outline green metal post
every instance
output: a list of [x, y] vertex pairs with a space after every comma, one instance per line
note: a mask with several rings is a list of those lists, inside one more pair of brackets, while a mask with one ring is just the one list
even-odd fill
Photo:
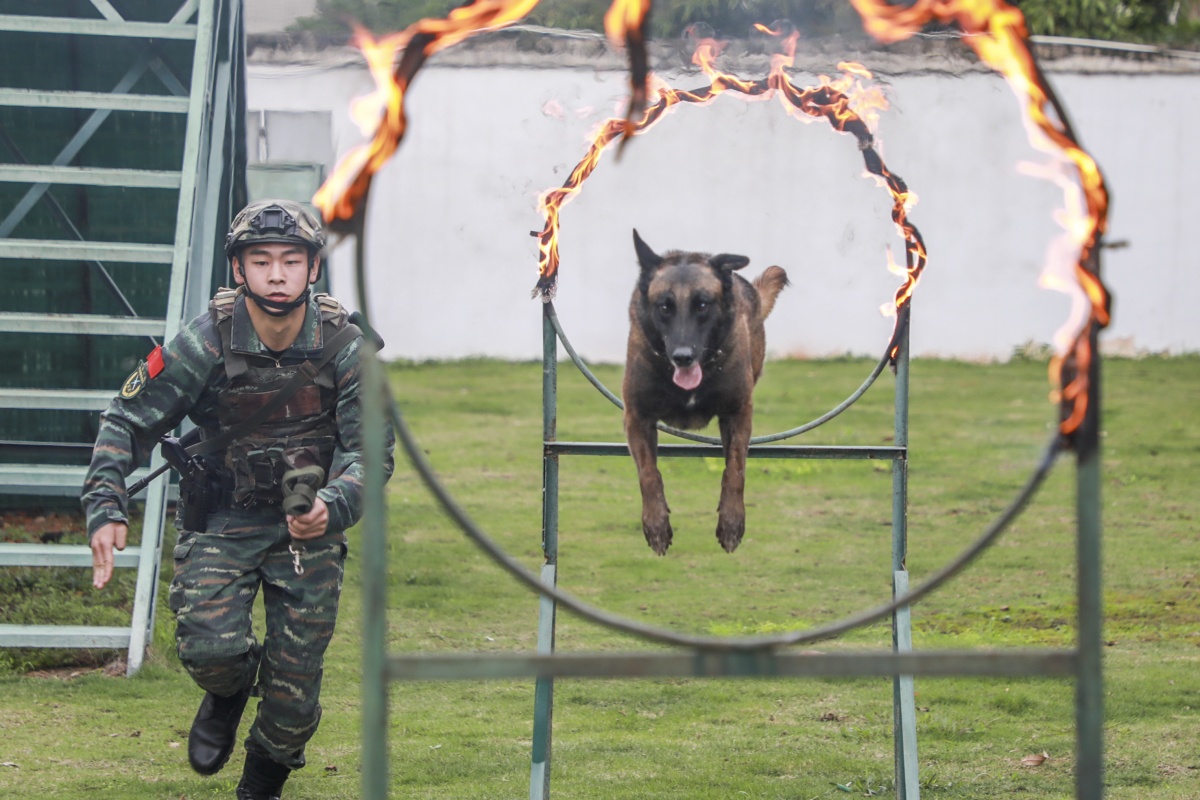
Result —
[[362, 723], [363, 729], [362, 766], [364, 800], [386, 800], [388, 779], [387, 746], [388, 687], [386, 673], [386, 596], [387, 574], [386, 507], [384, 492], [384, 372], [371, 344], [364, 344], [365, 356], [362, 360], [364, 427], [368, 434], [364, 438], [365, 479], [362, 535], [363, 635]]
[[[892, 460], [892, 569], [894, 594], [907, 591], [908, 577], [906, 564], [907, 550], [907, 463], [909, 396], [909, 377], [911, 302], [908, 309], [900, 311], [906, 315], [898, 324], [906, 326], [897, 344], [894, 409], [894, 446], [904, 449], [904, 457]], [[917, 766], [914, 689], [912, 675], [898, 675], [893, 678], [894, 730], [894, 765], [895, 793], [897, 800], [919, 800]], [[911, 623], [907, 608], [892, 616], [893, 651], [911, 650]]]
[[[550, 793], [550, 772], [552, 743], [553, 677], [538, 677], [536, 681], [530, 788], [530, 800], [548, 800]], [[542, 544], [545, 560], [541, 575], [542, 582], [552, 586], [556, 584], [558, 529], [558, 485], [559, 455], [544, 446], [543, 463], [543, 519]], [[553, 442], [556, 438], [557, 412], [556, 396], [557, 386], [557, 337], [550, 317], [551, 305], [543, 304], [543, 442]], [[552, 599], [542, 596], [539, 607], [538, 654], [553, 653], [555, 640], [556, 604]]]
[[1089, 405], [1085, 419], [1075, 438], [1077, 461], [1077, 511], [1078, 673], [1076, 683], [1076, 792], [1078, 800], [1101, 800], [1104, 790], [1103, 736], [1104, 719], [1102, 661], [1103, 638], [1102, 557], [1101, 548], [1100, 387], [1100, 358], [1097, 335], [1093, 330], [1090, 344], [1092, 360], [1089, 370], [1090, 391], [1087, 398]]

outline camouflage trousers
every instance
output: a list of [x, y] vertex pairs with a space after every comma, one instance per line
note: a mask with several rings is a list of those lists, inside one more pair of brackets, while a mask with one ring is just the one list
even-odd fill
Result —
[[[321, 714], [319, 699], [323, 668], [323, 656], [334, 631], [346, 549], [343, 532], [328, 532], [319, 538], [295, 544], [303, 574], [298, 574], [285, 521], [277, 508], [251, 511], [219, 511], [209, 516], [204, 532], [181, 531], [174, 553], [174, 573], [168, 601], [177, 618], [176, 641], [180, 660], [199, 687], [224, 697], [256, 685], [253, 694], [261, 699], [246, 742], [246, 748], [296, 770], [304, 765], [304, 747], [317, 729]], [[265, 632], [260, 646], [253, 632], [251, 611], [261, 587], [265, 612]]]

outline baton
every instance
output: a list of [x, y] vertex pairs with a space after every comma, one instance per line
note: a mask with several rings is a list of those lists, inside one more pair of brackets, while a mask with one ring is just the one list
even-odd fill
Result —
[[348, 318], [348, 322], [357, 326], [363, 332], [364, 336], [370, 339], [375, 346], [377, 350], [382, 350], [385, 345], [384, 341], [375, 329], [368, 324], [364, 315], [359, 311], [353, 311]]

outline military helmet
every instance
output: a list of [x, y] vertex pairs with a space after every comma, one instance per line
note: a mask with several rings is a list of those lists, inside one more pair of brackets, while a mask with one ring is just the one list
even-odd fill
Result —
[[293, 201], [277, 199], [266, 199], [252, 202], [236, 215], [225, 238], [225, 250], [227, 257], [232, 258], [240, 247], [253, 243], [296, 243], [306, 245], [314, 255], [323, 251], [326, 242], [319, 219], [302, 205]]

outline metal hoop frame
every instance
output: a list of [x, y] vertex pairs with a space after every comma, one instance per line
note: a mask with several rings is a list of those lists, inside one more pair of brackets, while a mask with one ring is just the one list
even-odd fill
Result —
[[[461, 508], [437, 477], [381, 377], [379, 366], [370, 358], [368, 406], [378, 403], [377, 414], [389, 421], [422, 480], [467, 536], [512, 576], [542, 596], [543, 620], [538, 655], [438, 656], [389, 656], [371, 651], [364, 660], [368, 675], [377, 673], [381, 687], [394, 680], [536, 676], [535, 702], [547, 708], [540, 722], [535, 718], [534, 768], [531, 777], [531, 797], [544, 797], [548, 786], [549, 750], [553, 678], [557, 676], [643, 675], [746, 676], [823, 675], [892, 675], [896, 683], [896, 707], [904, 702], [903, 682], [910, 693], [913, 675], [959, 674], [1066, 675], [1078, 668], [1075, 652], [1050, 650], [1013, 653], [917, 653], [901, 650], [855, 654], [855, 666], [849, 668], [843, 655], [789, 654], [783, 648], [830, 638], [889, 616], [907, 616], [908, 607], [959, 573], [994, 542], [1035, 496], [1065, 443], [1056, 433], [1027, 483], [1012, 502], [974, 543], [922, 584], [910, 590], [903, 564], [906, 542], [894, 550], [895, 581], [893, 600], [818, 628], [760, 637], [707, 637], [690, 635], [646, 625], [596, 608], [553, 585], [557, 564], [549, 559], [538, 576], [510, 556]], [[690, 649], [690, 655], [633, 653], [618, 656], [585, 654], [553, 655], [553, 611], [559, 603], [595, 623], [651, 641]], [[898, 797], [914, 800], [919, 796], [915, 758], [915, 731], [896, 725]], [[366, 628], [382, 626], [382, 600], [369, 599], [386, 588], [385, 558], [370, 554], [365, 560], [373, 572], [381, 568], [385, 571], [373, 579], [364, 574], [365, 609], [380, 616]], [[547, 346], [553, 348], [561, 331], [551, 303], [544, 303], [544, 327]], [[565, 443], [554, 443], [552, 430], [546, 439], [547, 469], [557, 471], [557, 458]], [[557, 378], [554, 357], [544, 363], [544, 390], [553, 393]], [[372, 710], [385, 727], [387, 713], [375, 702]], [[543, 520], [543, 526], [556, 525], [556, 501], [550, 517]], [[581, 360], [572, 359], [586, 377], [590, 372]], [[907, 369], [907, 336], [900, 365]], [[833, 418], [832, 410], [818, 420]]]
[[[382, 369], [369, 345], [364, 362], [364, 419], [369, 431], [381, 431], [388, 420], [425, 484], [464, 532], [504, 569], [541, 596], [543, 605], [560, 603], [598, 624], [687, 649], [673, 653], [591, 654], [557, 655], [543, 648], [535, 655], [387, 655], [384, 649], [386, 585], [386, 508], [382, 475], [384, 436], [367, 434], [367, 498], [364, 521], [364, 697], [363, 798], [381, 800], [387, 796], [387, 682], [394, 680], [536, 677], [540, 694], [556, 676], [739, 676], [892, 675], [898, 683], [918, 675], [1074, 676], [1076, 683], [1076, 795], [1079, 800], [1099, 800], [1103, 795], [1103, 724], [1099, 421], [1100, 412], [1098, 328], [1088, 330], [1091, 360], [1086, 367], [1091, 401], [1081, 428], [1069, 437], [1056, 433], [1029, 480], [1009, 506], [970, 547], [915, 590], [906, 590], [907, 574], [897, 577], [893, 601], [828, 626], [771, 637], [698, 637], [652, 628], [591, 607], [553, 586], [554, 564], [547, 563], [538, 577], [502, 550], [461, 508], [437, 478], [391, 396]], [[1079, 638], [1075, 649], [1026, 651], [829, 654], [781, 653], [785, 646], [827, 638], [894, 613], [907, 614], [907, 607], [958, 573], [994, 541], [1030, 501], [1049, 472], [1059, 452], [1073, 447], [1077, 462], [1077, 587]], [[355, 219], [360, 307], [366, 310], [362, 207]], [[898, 762], [897, 797], [917, 799], [916, 771], [905, 774]], [[544, 312], [544, 341], [554, 347], [558, 333], [549, 303]], [[553, 437], [545, 435], [547, 462], [557, 464]], [[535, 741], [534, 763], [548, 763], [549, 737], [541, 754]], [[552, 389], [557, 374], [547, 366], [542, 382]], [[531, 797], [537, 797], [537, 768], [531, 776]], [[1092, 252], [1092, 273], [1099, 274], [1097, 250]]]

